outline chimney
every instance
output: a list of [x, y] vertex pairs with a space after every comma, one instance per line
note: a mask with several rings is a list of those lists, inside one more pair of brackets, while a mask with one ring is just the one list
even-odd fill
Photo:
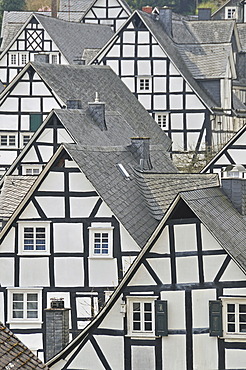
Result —
[[198, 8], [198, 20], [204, 21], [207, 20], [211, 20], [211, 9], [209, 8]]
[[67, 109], [82, 109], [82, 104], [81, 100], [72, 99], [68, 99], [66, 103]]
[[34, 62], [45, 63], [49, 63], [49, 55], [47, 54], [34, 54]]
[[244, 216], [246, 215], [246, 170], [244, 166], [240, 165], [231, 165], [226, 167], [226, 169], [222, 172], [222, 176], [221, 180], [222, 186], [223, 191], [231, 201], [236, 209]]
[[142, 11], [143, 11], [147, 13], [151, 14], [153, 9], [152, 7], [147, 5], [147, 6], [142, 7]]
[[51, 3], [51, 15], [53, 18], [57, 18], [57, 0], [52, 0]]
[[75, 56], [73, 60], [73, 64], [80, 65], [85, 65], [86, 63], [85, 59], [81, 58], [81, 56]]
[[100, 102], [98, 93], [96, 91], [96, 97], [94, 102], [90, 102], [88, 103], [89, 107], [89, 112], [94, 121], [95, 121], [102, 131], [107, 130], [107, 128], [105, 118], [105, 104], [104, 102]]
[[150, 139], [148, 138], [131, 138], [131, 144], [129, 148], [134, 157], [137, 161], [139, 165], [141, 170], [151, 170], [152, 168], [150, 157], [150, 148], [149, 150], [150, 143]]
[[172, 37], [172, 9], [167, 7], [164, 7], [159, 9], [159, 20], [161, 23], [163, 27], [168, 35], [168, 36]]
[[51, 307], [45, 310], [46, 334], [46, 362], [64, 348], [69, 342], [69, 309], [64, 307], [64, 299], [57, 299], [53, 298], [51, 301]]

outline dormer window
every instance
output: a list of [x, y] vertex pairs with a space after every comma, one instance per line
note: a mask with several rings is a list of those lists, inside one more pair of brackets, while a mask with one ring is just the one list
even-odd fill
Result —
[[113, 254], [113, 228], [110, 224], [92, 223], [91, 227], [89, 227], [89, 237], [90, 253], [90, 257], [95, 258], [112, 258]]
[[235, 19], [236, 17], [236, 11], [237, 11], [236, 7], [226, 7], [225, 12], [225, 18], [228, 19]]

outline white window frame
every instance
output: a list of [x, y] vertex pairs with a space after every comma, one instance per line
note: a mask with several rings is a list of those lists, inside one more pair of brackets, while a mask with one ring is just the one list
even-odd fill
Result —
[[[163, 130], [169, 129], [168, 128], [169, 118], [169, 113], [164, 113], [162, 112], [158, 113], [159, 112], [155, 113], [155, 120], [160, 128]], [[165, 116], [165, 121], [164, 119]]]
[[[8, 323], [17, 324], [22, 324], [26, 323], [35, 324], [41, 324], [42, 322], [42, 288], [7, 288], [8, 292]], [[23, 318], [14, 318], [13, 315], [13, 295], [15, 294], [23, 294]], [[37, 294], [37, 300], [38, 304], [37, 311], [37, 318], [28, 318], [27, 315], [28, 308], [27, 305], [27, 298], [28, 294]]]
[[[221, 297], [222, 305], [223, 330], [223, 338], [231, 340], [235, 339], [238, 340], [246, 341], [246, 331], [244, 332], [240, 332], [239, 325], [239, 305], [245, 305], [246, 307], [246, 297]], [[227, 330], [229, 321], [228, 320], [228, 315], [230, 315], [230, 311], [228, 314], [227, 305], [230, 304], [235, 305], [235, 320], [232, 324], [235, 323], [235, 330], [234, 332], [230, 332]], [[246, 328], [246, 322], [242, 322], [245, 326]], [[246, 316], [246, 312], [242, 313]], [[232, 312], [231, 312], [232, 316], [234, 313]]]
[[[17, 148], [17, 134], [14, 132], [12, 133], [8, 132], [0, 132], [0, 147], [3, 148]], [[4, 146], [1, 142], [2, 140], [1, 138], [2, 136], [6, 136], [7, 138], [7, 144], [5, 145]], [[14, 137], [15, 139], [15, 144], [13, 145], [8, 144], [11, 143], [10, 142], [10, 137]]]
[[152, 78], [149, 76], [138, 76], [137, 81], [137, 88], [139, 93], [145, 92], [147, 93], [151, 93], [152, 89]]
[[[27, 144], [31, 139], [33, 135], [33, 133], [29, 131], [30, 132], [22, 132], [21, 135], [21, 145], [22, 149], [26, 144], [27, 146]], [[29, 136], [30, 137], [28, 142], [25, 144], [24, 142], [24, 138], [25, 136]]]
[[[59, 57], [58, 53], [51, 53], [49, 57], [49, 63], [52, 64], [59, 64]], [[56, 57], [56, 63], [54, 63], [53, 58], [54, 57]]]
[[[17, 68], [18, 64], [18, 53], [14, 52], [10, 52], [12, 53], [9, 53], [9, 65], [12, 66], [16, 66]], [[15, 58], [15, 62], [13, 63], [12, 57], [13, 58]]]
[[[22, 52], [20, 52], [19, 55], [19, 65], [21, 66], [25, 66], [28, 62], [28, 53]], [[22, 58], [24, 56], [26, 58], [26, 62], [24, 64]]]
[[[145, 296], [135, 296], [133, 297], [127, 297], [127, 322], [128, 336], [135, 337], [155, 337], [155, 302], [157, 298], [156, 296], [149, 297]], [[147, 303], [151, 304], [151, 309], [152, 321], [151, 319], [152, 326], [151, 330], [146, 331], [145, 329], [144, 331], [144, 304]], [[133, 325], [133, 311], [134, 303], [140, 303], [140, 330], [134, 330]]]
[[[18, 254], [23, 255], [45, 255], [50, 254], [50, 223], [52, 222], [46, 221], [47, 222], [31, 221], [18, 221], [19, 246], [19, 250]], [[34, 238], [34, 245], [36, 245], [36, 228], [44, 228], [45, 230], [45, 250], [39, 250], [35, 249], [31, 250], [25, 250], [24, 247], [24, 232], [25, 228], [31, 228], [35, 229]]]
[[27, 165], [22, 165], [22, 173], [23, 175], [32, 176], [38, 176], [42, 171], [42, 165], [37, 164], [35, 165], [31, 165], [25, 164]]
[[[113, 231], [114, 227], [110, 226], [112, 225], [108, 223], [92, 223], [90, 227], [88, 227], [89, 231], [89, 258], [104, 258], [102, 259], [109, 258], [113, 258]], [[100, 246], [101, 252], [99, 253], [95, 253], [94, 247], [95, 241], [95, 234], [98, 234], [97, 233], [102, 235], [103, 233], [108, 234], [108, 253], [102, 253], [102, 246], [102, 242], [99, 243], [101, 247]]]
[[225, 19], [236, 19], [237, 17], [237, 7], [226, 7], [225, 10]]

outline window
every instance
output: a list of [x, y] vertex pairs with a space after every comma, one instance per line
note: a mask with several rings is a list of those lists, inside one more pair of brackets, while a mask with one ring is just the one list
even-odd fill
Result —
[[139, 90], [142, 91], [149, 91], [150, 89], [150, 78], [140, 78], [139, 81]]
[[19, 62], [21, 66], [22, 64], [22, 66], [27, 64], [27, 54], [25, 53], [21, 53], [19, 56]]
[[162, 130], [166, 129], [168, 124], [168, 114], [166, 113], [156, 113], [155, 115], [155, 119], [159, 126]]
[[142, 297], [127, 297], [127, 304], [128, 326], [128, 334], [132, 336], [143, 336], [145, 337], [158, 335], [165, 336], [168, 334], [167, 323], [167, 301], [160, 301], [156, 299], [156, 297]]
[[11, 54], [9, 55], [10, 59], [10, 65], [17, 65], [17, 54]]
[[19, 236], [20, 240], [19, 241], [20, 248], [19, 253], [22, 254], [46, 254], [49, 252], [49, 223], [45, 222], [26, 222], [22, 221], [24, 222], [19, 222]]
[[16, 145], [16, 135], [6, 134], [1, 134], [0, 137], [0, 145], [3, 146], [8, 146], [15, 147]]
[[226, 7], [225, 12], [226, 10], [226, 14], [225, 18], [228, 19], [232, 19], [236, 18], [236, 7]]
[[58, 62], [58, 56], [54, 54], [51, 54], [51, 63], [53, 64], [57, 64]]
[[21, 141], [22, 147], [23, 147], [28, 143], [32, 136], [32, 134], [28, 133], [21, 133]]
[[40, 174], [42, 170], [42, 165], [30, 165], [26, 164], [28, 165], [22, 165], [22, 174], [25, 175], [32, 176], [36, 176]]
[[92, 225], [89, 229], [89, 235], [90, 253], [90, 257], [101, 257], [110, 258], [112, 257], [113, 247], [113, 228], [110, 224], [106, 224], [92, 223]]
[[23, 319], [29, 322], [41, 322], [41, 293], [42, 293], [41, 289], [19, 289], [8, 289], [9, 318], [9, 322], [18, 322], [23, 323]]

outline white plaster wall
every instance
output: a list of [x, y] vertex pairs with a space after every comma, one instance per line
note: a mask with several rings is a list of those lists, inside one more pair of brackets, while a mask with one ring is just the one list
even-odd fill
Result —
[[150, 50], [148, 45], [138, 45], [137, 51], [138, 57], [139, 57], [146, 58], [144, 57], [149, 58], [150, 56]]
[[213, 370], [218, 368], [218, 347], [217, 338], [215, 337], [210, 337], [209, 334], [200, 334], [202, 335], [195, 334], [197, 335], [193, 335], [193, 358], [194, 370]]
[[[80, 369], [95, 370], [105, 370], [105, 368], [103, 365], [90, 341], [88, 341], [84, 346], [82, 349], [74, 359], [69, 365], [66, 369], [75, 369], [82, 370]], [[65, 365], [63, 361], [59, 361], [55, 366], [53, 370], [61, 370], [61, 368]]]
[[1, 106], [0, 107], [0, 111], [2, 112], [6, 111], [7, 112], [18, 112], [18, 98], [13, 98], [15, 97], [8, 96], [4, 102], [0, 102]]
[[[24, 115], [24, 113], [21, 117], [21, 130], [24, 130], [29, 131], [30, 129], [30, 122], [29, 124], [30, 119], [29, 115]], [[30, 133], [31, 135], [31, 132]]]
[[178, 252], [193, 251], [197, 251], [196, 229], [196, 224], [186, 224], [184, 225], [174, 225], [174, 231], [175, 247], [175, 251]]
[[166, 96], [161, 96], [163, 95], [158, 96], [154, 95], [154, 109], [157, 110], [165, 110], [166, 108]]
[[121, 246], [121, 250], [125, 252], [126, 251], [135, 251], [139, 252], [141, 250], [137, 243], [135, 241], [130, 235], [127, 230], [126, 230], [122, 224], [120, 224], [120, 232]]
[[24, 98], [24, 96], [21, 100], [21, 111], [30, 112], [40, 112], [41, 110], [40, 98]]
[[94, 336], [95, 340], [98, 342], [99, 346], [101, 349], [108, 362], [111, 369], [123, 370], [125, 369], [124, 364], [124, 339], [123, 337], [103, 336]]
[[40, 218], [40, 217], [35, 206], [34, 206], [32, 202], [30, 202], [26, 207], [22, 213], [21, 214], [19, 218], [21, 219], [25, 219]]
[[20, 258], [20, 286], [25, 287], [30, 286], [34, 287], [43, 286], [48, 286], [50, 285], [49, 276], [49, 259], [46, 257], [34, 258], [36, 257], [33, 257], [29, 258]]
[[60, 224], [55, 224], [53, 225], [54, 229], [54, 252], [56, 253], [61, 252], [65, 252], [69, 253], [74, 252], [82, 253], [84, 249], [83, 242], [83, 231], [82, 224], [78, 223], [58, 223]]
[[5, 150], [0, 150], [1, 165], [6, 165], [4, 164], [8, 165], [12, 164], [15, 159], [17, 156], [17, 151], [11, 150], [13, 151]]
[[16, 115], [7, 115], [1, 114], [1, 122], [0, 124], [1, 130], [5, 130], [7, 131], [14, 130], [18, 130], [18, 116]]
[[132, 370], [154, 370], [156, 369], [155, 362], [155, 347], [153, 346], [131, 346], [132, 366]]
[[218, 242], [217, 241], [206, 228], [202, 223], [201, 225], [201, 229], [202, 245], [202, 249], [205, 250], [221, 250], [222, 248]]
[[86, 192], [95, 191], [95, 189], [91, 183], [84, 174], [85, 173], [79, 172], [81, 173], [70, 173], [69, 176], [69, 183], [70, 191]]
[[107, 62], [106, 62], [108, 66], [110, 66], [113, 71], [118, 75], [119, 75], [119, 61], [117, 60], [107, 60]]
[[237, 370], [241, 369], [245, 370], [246, 358], [246, 350], [234, 349], [226, 349], [225, 351], [225, 355], [226, 369], [237, 369]]
[[126, 272], [132, 264], [134, 261], [136, 257], [137, 256], [126, 256], [122, 257], [122, 266], [123, 274], [127, 273]]
[[197, 129], [202, 127], [204, 120], [204, 113], [198, 113], [194, 114], [188, 113], [187, 115], [186, 113], [187, 127], [189, 129]]
[[48, 162], [51, 157], [52, 157], [53, 153], [53, 147], [49, 146], [39, 146], [39, 149], [43, 162]]
[[[231, 149], [228, 149], [228, 154], [231, 156], [235, 163], [244, 163], [244, 157], [245, 151], [240, 151], [233, 149], [235, 150]], [[243, 158], [242, 156], [243, 153]]]
[[26, 81], [19, 81], [16, 85], [11, 92], [12, 95], [22, 95], [20, 96], [30, 95], [30, 83]]
[[183, 78], [181, 77], [171, 77], [170, 80], [170, 90], [168, 91], [173, 92], [182, 92], [183, 90]]
[[162, 347], [163, 355], [163, 359], [164, 369], [171, 370], [182, 370], [186, 369], [186, 336], [184, 335], [170, 335], [167, 337], [163, 337], [162, 340], [163, 345]]
[[123, 34], [123, 42], [126, 43], [130, 43], [135, 44], [135, 31], [124, 31]]
[[[151, 65], [150, 60], [139, 60], [137, 61], [138, 75], [150, 75], [151, 73]], [[134, 63], [134, 61], [131, 62]]]
[[2, 292], [0, 292], [0, 322], [4, 323], [5, 321], [4, 316], [5, 318], [4, 305], [4, 293]]
[[124, 318], [124, 314], [120, 312], [121, 308], [122, 299], [120, 296], [108, 313], [99, 326], [100, 329], [108, 329], [123, 330], [124, 326], [124, 321], [123, 323]]
[[192, 314], [193, 320], [193, 327], [196, 328], [208, 328], [209, 326], [209, 301], [212, 300], [216, 300], [216, 290], [214, 289], [209, 289], [205, 290], [200, 289], [202, 290], [193, 290], [192, 293], [192, 304], [193, 310]]
[[177, 283], [195, 283], [199, 282], [198, 263], [198, 259], [195, 255], [194, 257], [178, 257], [176, 258], [177, 278]]
[[54, 264], [55, 266], [55, 285], [58, 286], [62, 286], [66, 287], [67, 286], [72, 287], [77, 286], [81, 287], [84, 283], [84, 273], [83, 258], [69, 257], [64, 258], [62, 257], [57, 257]]
[[138, 43], [141, 44], [149, 44], [150, 40], [150, 33], [147, 31], [138, 31]]
[[33, 351], [37, 354], [35, 351], [36, 351], [43, 348], [42, 334], [40, 333], [36, 333], [38, 334], [18, 334], [17, 336], [29, 349]]
[[168, 326], [169, 330], [178, 329], [184, 329], [186, 328], [185, 323], [185, 292], [183, 291], [162, 291], [161, 294], [161, 299], [163, 300], [167, 300], [168, 302]]
[[170, 253], [169, 235], [169, 231], [167, 225], [163, 230], [160, 236], [154, 245], [151, 250], [151, 252], [156, 253], [162, 254], [165, 253]]
[[154, 60], [153, 64], [154, 76], [159, 75], [166, 75], [166, 60]]
[[61, 218], [65, 217], [65, 202], [63, 197], [35, 197], [43, 211], [48, 218], [53, 218], [58, 217], [56, 218]]
[[117, 260], [113, 258], [112, 259], [94, 258], [90, 258], [89, 261], [89, 285], [93, 287], [93, 286], [104, 287], [102, 286], [108, 287], [117, 286], [118, 284], [117, 264]]
[[184, 117], [182, 113], [175, 113], [173, 114], [172, 112], [171, 117], [171, 125], [172, 129], [183, 129], [183, 117]]
[[236, 264], [233, 260], [231, 260], [220, 280], [223, 281], [244, 281], [246, 280], [246, 276], [242, 271]]
[[183, 109], [183, 99], [182, 95], [174, 95], [170, 94], [170, 109], [174, 110], [177, 109]]
[[10, 252], [14, 252], [15, 244], [15, 229], [16, 228], [12, 227], [3, 240], [0, 246], [0, 253]]
[[203, 256], [203, 263], [204, 275], [204, 279], [207, 283], [208, 282], [214, 281], [214, 279], [218, 273], [226, 257], [226, 255], [216, 255], [212, 256]]
[[161, 49], [159, 45], [152, 45], [152, 56], [155, 57], [166, 57], [166, 56], [165, 52]]
[[183, 133], [178, 133], [172, 132], [172, 142], [173, 142], [172, 146], [172, 150], [183, 150], [184, 146], [184, 138]]
[[14, 286], [14, 258], [1, 258], [0, 261], [0, 285], [3, 286]]
[[147, 95], [147, 94], [145, 95], [138, 95], [138, 99], [141, 104], [145, 107], [146, 110], [151, 109], [151, 95]]
[[78, 297], [77, 296], [76, 301], [77, 317], [82, 318], [90, 318], [91, 316], [92, 308], [91, 297]]
[[[196, 132], [198, 133], [188, 133], [187, 136], [188, 148], [196, 149], [194, 148], [196, 147], [200, 134], [200, 132]], [[205, 135], [204, 133], [201, 140], [201, 144], [200, 149], [205, 149], [204, 143], [205, 139]]]
[[70, 213], [71, 217], [89, 217], [90, 214], [96, 203], [98, 199], [98, 197], [82, 198], [77, 197], [75, 198], [71, 197], [70, 200]]
[[157, 284], [143, 264], [138, 269], [129, 283], [129, 286], [140, 286], [153, 285]]
[[121, 75], [134, 75], [134, 61], [132, 60], [123, 60], [121, 63]]
[[115, 44], [110, 50], [107, 54], [108, 57], [118, 57], [120, 54], [120, 45]]
[[41, 184], [39, 188], [39, 191], [64, 191], [64, 174], [59, 172], [54, 172], [50, 171]]
[[171, 284], [171, 269], [170, 258], [164, 258], [162, 259], [158, 258], [156, 259], [152, 258], [147, 260], [150, 265], [157, 275], [164, 285], [165, 284]]
[[155, 93], [162, 92], [166, 92], [166, 77], [154, 77], [153, 82], [154, 86], [153, 90]]
[[107, 203], [103, 202], [102, 203], [99, 208], [96, 214], [96, 217], [112, 217], [113, 215], [112, 211], [110, 209], [106, 204]]
[[58, 137], [57, 139], [58, 143], [74, 143], [74, 141], [67, 131], [64, 129], [58, 129], [57, 132], [57, 137]]
[[[130, 57], [134, 58], [135, 52], [135, 46], [133, 45], [124, 45], [123, 48], [123, 56], [126, 57]], [[113, 56], [119, 56], [119, 53], [116, 53], [118, 54]], [[115, 47], [115, 46], [112, 49], [112, 51]], [[118, 50], [120, 50], [119, 47]], [[112, 56], [112, 54], [109, 55]]]
[[201, 102], [196, 95], [186, 95], [186, 108], [189, 109], [204, 109], [205, 107]]
[[42, 133], [36, 141], [39, 143], [40, 142], [42, 142], [53, 143], [54, 139], [54, 134], [53, 136], [54, 132], [53, 129], [49, 128], [45, 128], [47, 129], [44, 129]]
[[43, 111], [45, 112], [49, 112], [53, 109], [59, 109], [60, 107], [60, 106], [53, 97], [47, 97], [43, 99]]

